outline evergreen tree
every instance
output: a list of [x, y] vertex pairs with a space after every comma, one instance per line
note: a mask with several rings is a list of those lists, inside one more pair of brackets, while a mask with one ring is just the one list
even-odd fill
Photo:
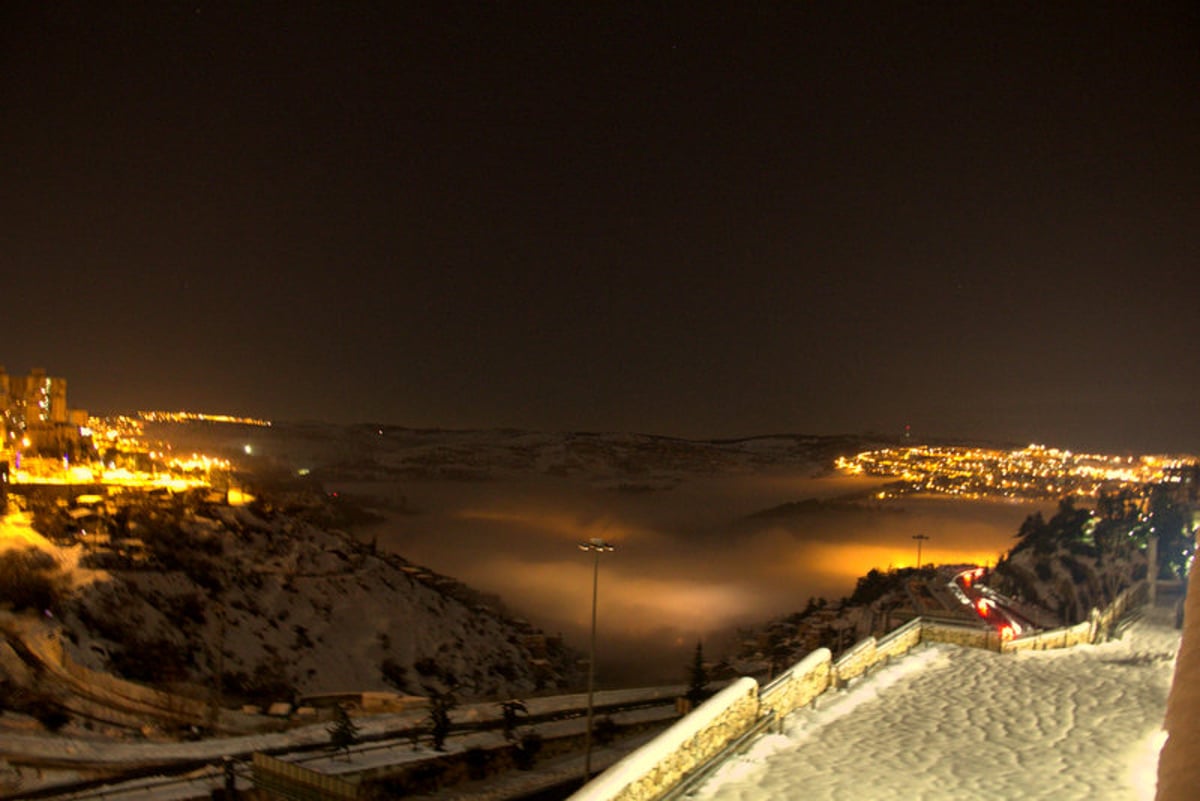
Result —
[[332, 724], [327, 729], [330, 735], [330, 745], [335, 751], [340, 750], [345, 752], [346, 758], [350, 760], [349, 748], [357, 743], [359, 729], [340, 704], [335, 707], [335, 718]]
[[1152, 490], [1148, 503], [1149, 510], [1146, 522], [1147, 534], [1154, 533], [1158, 538], [1158, 565], [1150, 568], [1158, 570], [1159, 577], [1182, 578], [1187, 575], [1195, 550], [1191, 527], [1191, 511], [1186, 505], [1177, 502], [1170, 491], [1162, 484]]
[[516, 731], [518, 721], [518, 715], [527, 715], [528, 711], [526, 706], [523, 701], [514, 699], [500, 703], [502, 714], [503, 732], [506, 740], [511, 741], [517, 740]]
[[456, 700], [451, 693], [434, 691], [431, 698], [430, 716], [433, 744], [436, 751], [443, 751], [445, 741], [449, 733], [451, 724], [449, 713], [456, 705]]
[[708, 675], [704, 666], [702, 646], [698, 640], [693, 659], [688, 671], [689, 684], [686, 696], [693, 706], [697, 706], [709, 696], [708, 687]]

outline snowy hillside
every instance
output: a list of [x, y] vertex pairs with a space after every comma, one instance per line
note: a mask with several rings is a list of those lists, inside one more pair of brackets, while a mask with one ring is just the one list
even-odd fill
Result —
[[[71, 653], [80, 663], [142, 681], [212, 686], [212, 676], [219, 668], [228, 698], [262, 703], [312, 693], [392, 689], [423, 695], [431, 688], [454, 688], [463, 697], [519, 695], [572, 683], [575, 660], [557, 641], [507, 617], [498, 602], [392, 554], [379, 553], [342, 532], [312, 522], [330, 515], [322, 496], [309, 496], [307, 507], [293, 497], [287, 509], [265, 503], [239, 508], [197, 494], [155, 501], [131, 494], [113, 497], [114, 514], [104, 522], [109, 548], [84, 541], [71, 548], [82, 550], [81, 565], [101, 570], [101, 578], [79, 588], [62, 606], [60, 614]], [[51, 539], [69, 538], [59, 509], [41, 509], [36, 519]]]

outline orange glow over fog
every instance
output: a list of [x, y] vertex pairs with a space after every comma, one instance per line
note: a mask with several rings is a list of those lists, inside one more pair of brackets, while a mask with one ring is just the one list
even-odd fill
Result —
[[[916, 548], [902, 550], [891, 546], [854, 544], [839, 545], [824, 543], [813, 543], [801, 547], [798, 553], [782, 569], [794, 572], [798, 575], [810, 575], [815, 572], [843, 579], [855, 580], [873, 569], [884, 571], [889, 569], [911, 568], [916, 566]], [[996, 562], [997, 554], [989, 551], [946, 549], [931, 549], [926, 547], [922, 549], [922, 564], [989, 564]]]
[[[621, 630], [624, 635], [642, 636], [671, 626], [705, 630], [740, 619], [756, 609], [762, 599], [734, 584], [714, 584], [686, 579], [668, 580], [623, 575], [619, 564], [611, 563], [609, 555], [601, 555], [600, 560], [598, 612], [606, 627]], [[477, 564], [472, 571], [481, 583], [498, 574], [535, 588], [546, 609], [555, 609], [561, 622], [583, 627], [590, 625], [591, 584], [593, 576], [593, 558], [581, 554], [579, 560], [532, 563], [508, 558], [498, 558]]]
[[658, 536], [652, 531], [609, 517], [586, 520], [577, 515], [537, 509], [532, 510], [476, 508], [460, 510], [453, 516], [463, 520], [510, 524], [547, 533], [562, 541], [573, 542], [601, 538], [618, 545], [624, 540], [635, 537], [645, 542], [646, 538]]
[[[802, 609], [813, 595], [835, 600], [853, 592], [857, 579], [872, 569], [913, 567], [916, 561], [915, 533], [933, 537], [922, 545], [922, 563], [994, 564], [998, 554], [1008, 547], [1023, 518], [1039, 508], [1034, 504], [913, 498], [875, 510], [821, 512], [756, 519], [748, 516], [793, 500], [829, 495], [829, 482], [798, 477], [793, 484], [766, 477], [737, 475], [698, 479], [658, 493], [623, 493], [584, 482], [541, 478], [502, 480], [473, 484], [428, 482], [406, 488], [412, 506], [425, 514], [392, 516], [380, 531], [379, 544], [481, 590], [499, 595], [510, 611], [549, 632], [561, 632], [572, 644], [586, 643], [590, 624], [592, 555], [579, 552], [575, 545], [596, 536], [616, 544], [616, 551], [599, 556], [599, 633], [605, 662], [631, 670], [629, 677], [653, 675], [665, 681], [679, 680], [673, 666], [687, 661], [677, 644], [693, 645], [699, 637], [732, 637], [736, 626], [755, 626]], [[843, 490], [854, 488], [852, 479], [839, 479]]]

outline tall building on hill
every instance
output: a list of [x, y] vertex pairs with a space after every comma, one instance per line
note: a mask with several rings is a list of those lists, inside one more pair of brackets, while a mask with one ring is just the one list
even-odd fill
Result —
[[74, 450], [81, 442], [80, 421], [86, 421], [86, 412], [67, 408], [67, 379], [49, 376], [43, 368], [35, 368], [26, 376], [9, 375], [0, 365], [0, 433], [6, 450], [27, 449], [48, 454], [53, 452]]

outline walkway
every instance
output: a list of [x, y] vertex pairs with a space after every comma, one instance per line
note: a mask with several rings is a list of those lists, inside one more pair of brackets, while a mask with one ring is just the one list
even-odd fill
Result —
[[816, 710], [804, 709], [786, 719], [783, 734], [765, 736], [745, 755], [724, 766], [694, 797], [724, 801], [800, 798], [816, 800], [1010, 798], [1109, 799], [1153, 798], [1157, 755], [1163, 739], [1161, 729], [1179, 636], [1168, 610], [1144, 610], [1148, 617], [1134, 624], [1121, 639], [1098, 646], [1014, 655], [946, 646], [924, 648], [843, 691], [820, 697]]

